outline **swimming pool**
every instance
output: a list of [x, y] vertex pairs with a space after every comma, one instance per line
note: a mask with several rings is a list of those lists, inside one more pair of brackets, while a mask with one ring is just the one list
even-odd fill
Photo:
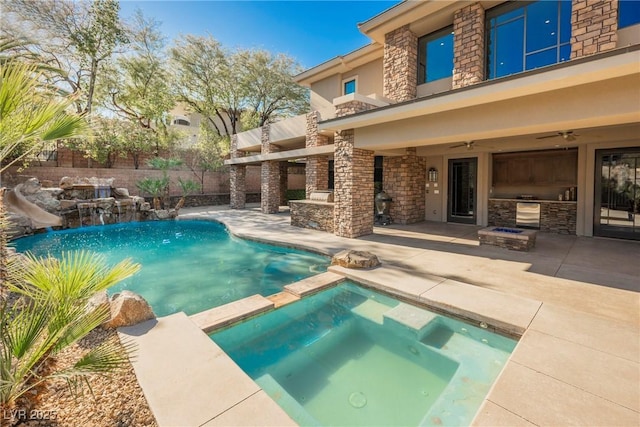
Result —
[[515, 346], [516, 341], [400, 301], [349, 282], [345, 282], [331, 289], [210, 335], [221, 348], [300, 425], [382, 426], [441, 425], [466, 425], [470, 423]]
[[11, 243], [20, 252], [30, 251], [37, 256], [58, 255], [63, 251], [86, 249], [103, 254], [109, 264], [115, 264], [128, 256], [142, 265], [141, 272], [109, 289], [111, 294], [126, 289], [140, 294], [149, 302], [158, 317], [182, 311], [189, 315], [255, 294], [267, 296], [281, 291], [283, 286], [326, 270], [330, 258], [308, 252], [234, 238], [222, 224], [208, 221], [182, 220], [175, 221], [145, 222], [86, 227], [52, 232], [18, 239]]

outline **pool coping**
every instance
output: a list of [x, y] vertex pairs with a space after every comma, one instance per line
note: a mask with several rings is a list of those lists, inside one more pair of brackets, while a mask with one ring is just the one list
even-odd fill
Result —
[[[414, 276], [403, 270], [384, 265], [376, 270], [351, 270], [345, 272], [334, 266], [329, 269], [331, 273], [342, 274], [347, 278], [438, 310], [448, 312], [459, 310], [457, 317], [465, 317], [474, 322], [488, 321], [502, 333], [511, 328], [513, 334], [522, 334], [520, 341], [477, 413], [471, 425], [533, 425], [543, 423], [558, 424], [554, 414], [560, 414], [568, 420], [610, 424], [637, 425], [640, 410], [633, 399], [638, 393], [636, 389], [628, 389], [638, 375], [637, 351], [634, 345], [623, 345], [638, 340], [633, 330], [621, 322], [582, 312], [576, 312], [538, 301], [435, 276], [426, 275]], [[215, 413], [209, 410], [204, 410], [209, 417], [205, 423], [188, 425], [227, 425], [231, 424], [258, 425], [295, 425], [276, 403], [259, 391], [251, 389], [242, 399]], [[150, 370], [157, 377], [163, 377], [163, 370], [149, 369], [134, 361], [134, 370], [160, 425], [184, 425], [189, 423], [172, 424], [163, 414], [170, 411], [166, 405], [156, 412], [154, 400], [147, 395], [158, 388], [174, 387], [171, 383], [157, 384], [144, 379], [150, 374], [137, 372]], [[229, 387], [236, 388], [235, 382], [214, 380], [202, 393], [196, 393], [197, 387], [188, 386], [191, 398], [212, 402], [220, 395], [224, 396]], [[238, 233], [232, 225], [218, 218], [197, 217], [188, 219], [210, 220], [224, 224], [232, 235], [256, 241], [307, 250], [309, 247], [270, 239], [256, 238], [253, 233]], [[513, 297], [526, 308], [527, 313], [501, 316], [506, 300], [499, 303], [501, 296]], [[173, 339], [164, 333], [162, 325], [173, 320], [157, 319], [157, 326], [146, 332], [161, 341], [170, 343]], [[601, 366], [614, 365], [616, 376], [631, 379], [613, 386], [607, 386], [608, 371], [601, 372]], [[575, 371], [584, 372], [597, 363], [586, 383]], [[184, 407], [168, 402], [173, 411], [179, 414], [185, 411]], [[561, 321], [571, 326], [568, 331], [558, 330], [557, 325]], [[186, 319], [185, 328], [199, 328], [191, 319]], [[536, 390], [534, 394], [527, 392], [527, 399], [521, 398], [523, 388]], [[236, 379], [241, 385], [246, 375], [240, 370]], [[209, 351], [224, 359], [229, 357], [212, 348]], [[180, 388], [192, 381], [181, 378]], [[331, 255], [328, 251], [311, 250], [316, 253]], [[188, 362], [176, 360], [177, 366]], [[200, 366], [205, 372], [211, 366]]]

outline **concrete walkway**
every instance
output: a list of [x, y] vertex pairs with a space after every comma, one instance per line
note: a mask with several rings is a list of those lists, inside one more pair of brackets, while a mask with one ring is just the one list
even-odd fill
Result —
[[[478, 245], [476, 232], [479, 227], [434, 223], [376, 228], [374, 234], [358, 239], [344, 239], [326, 233], [290, 227], [288, 214], [264, 215], [255, 209], [236, 211], [217, 207], [182, 209], [181, 218], [211, 218], [225, 223], [234, 234], [241, 237], [299, 247], [330, 255], [346, 248], [368, 250], [377, 254], [384, 265], [376, 270], [360, 272], [332, 267], [332, 271], [442, 309], [448, 309], [473, 321], [489, 320], [492, 326], [524, 335], [474, 421], [474, 425], [640, 425], [640, 265], [640, 243], [539, 233], [536, 248], [527, 254]], [[242, 402], [257, 398], [273, 418], [265, 417], [265, 422], [290, 424], [290, 420], [256, 389], [247, 386], [247, 394], [225, 409], [200, 409], [205, 412], [193, 419], [195, 426], [204, 423], [260, 424], [265, 414], [237, 409]], [[166, 383], [150, 381], [144, 376], [155, 371], [134, 362], [137, 375], [158, 421], [163, 424], [154, 407], [162, 404], [162, 399], [153, 402], [148, 398]], [[168, 327], [151, 327], [143, 335], [135, 331], [125, 334], [147, 348], [152, 348], [156, 331], [173, 329]], [[173, 320], [160, 319], [159, 324], [190, 321], [174, 315]], [[154, 366], [152, 353], [140, 348], [148, 357], [146, 365]], [[202, 386], [189, 388], [191, 401]], [[209, 394], [229, 394], [227, 389], [214, 391], [208, 386]], [[181, 355], [187, 364], [197, 363], [193, 357]], [[157, 333], [158, 340], [166, 340], [168, 335]], [[164, 414], [162, 420], [175, 420], [172, 415]], [[190, 402], [196, 412], [202, 406]]]

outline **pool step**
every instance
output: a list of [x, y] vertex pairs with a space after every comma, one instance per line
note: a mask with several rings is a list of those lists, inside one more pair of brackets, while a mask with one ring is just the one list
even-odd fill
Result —
[[190, 319], [206, 333], [208, 333], [258, 314], [271, 310], [274, 306], [274, 302], [260, 295], [254, 295], [189, 316]]
[[287, 291], [283, 291], [266, 297], [266, 298], [274, 303], [274, 308], [278, 308], [291, 303], [297, 301], [301, 298]]
[[409, 304], [401, 303], [384, 313], [383, 325], [391, 327], [402, 327], [403, 329], [411, 331], [412, 336], [419, 339], [429, 330], [432, 323], [439, 316], [436, 314], [414, 306]]
[[325, 289], [333, 286], [345, 280], [344, 276], [329, 272], [318, 274], [288, 285], [284, 286], [284, 290], [300, 298], [313, 294]]
[[358, 305], [352, 308], [351, 312], [361, 317], [382, 325], [384, 320], [384, 314], [390, 310], [389, 306], [370, 299], [367, 299]]

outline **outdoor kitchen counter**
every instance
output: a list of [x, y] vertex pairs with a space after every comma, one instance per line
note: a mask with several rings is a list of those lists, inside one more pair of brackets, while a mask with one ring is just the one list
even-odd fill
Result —
[[507, 198], [502, 198], [496, 197], [498, 198], [489, 198], [489, 201], [504, 201], [519, 202], [542, 203], [540, 204], [547, 203], [559, 203], [576, 204], [576, 201], [562, 201], [551, 199], [529, 199]]
[[536, 203], [540, 203], [540, 231], [574, 235], [576, 234], [577, 207], [575, 201], [543, 200], [538, 199], [534, 200], [530, 200], [511, 198], [490, 198], [488, 205], [488, 226], [512, 227], [516, 227], [516, 205], [521, 202]]

